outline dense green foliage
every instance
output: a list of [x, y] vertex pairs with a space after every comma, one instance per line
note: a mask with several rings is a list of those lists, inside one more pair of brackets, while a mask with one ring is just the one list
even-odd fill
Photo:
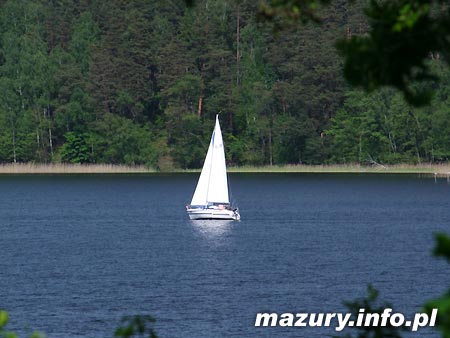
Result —
[[[340, 39], [337, 44], [338, 49], [344, 58], [344, 70], [345, 78], [354, 86], [360, 86], [369, 92], [387, 85], [399, 89], [410, 104], [417, 106], [429, 104], [432, 96], [432, 90], [420, 87], [414, 87], [414, 83], [426, 80], [437, 80], [436, 74], [433, 73], [426, 61], [430, 58], [443, 60], [449, 63], [450, 44], [448, 38], [450, 31], [450, 12], [447, 0], [369, 0], [364, 11], [369, 27], [366, 34], [349, 34], [346, 39]], [[271, 20], [279, 30], [291, 22], [322, 22], [322, 18], [318, 14], [322, 6], [329, 4], [333, 0], [268, 0], [260, 6], [259, 15], [266, 20]], [[354, 0], [348, 0], [349, 5], [354, 4]]]
[[314, 22], [286, 27], [274, 35], [278, 20], [260, 21], [257, 16], [259, 9], [255, 1], [219, 0], [195, 1], [195, 6], [187, 7], [184, 0], [168, 2], [143, 0], [129, 1], [121, 0], [101, 1], [7, 0], [0, 3], [0, 162], [48, 162], [144, 164], [161, 169], [200, 167], [209, 141], [215, 115], [220, 112], [229, 164], [311, 164], [357, 162], [365, 164], [374, 162], [381, 163], [447, 161], [450, 154], [450, 109], [447, 105], [450, 73], [441, 59], [431, 58], [427, 64], [443, 82], [414, 85], [417, 90], [437, 89], [430, 107], [421, 109], [408, 107], [401, 95], [389, 89], [367, 96], [348, 87], [343, 76], [343, 63], [335, 47], [338, 40], [351, 41], [366, 34], [370, 28], [362, 10], [369, 1], [332, 1], [322, 9], [313, 2], [301, 10], [309, 13]]
[[141, 337], [154, 338], [158, 338], [153, 328], [153, 325], [155, 321], [153, 317], [149, 316], [143, 316], [137, 315], [135, 316], [122, 318], [122, 322], [123, 326], [120, 326], [115, 332], [114, 337], [117, 338]]
[[429, 106], [417, 108], [406, 104], [401, 94], [391, 89], [383, 89], [368, 95], [358, 91], [350, 91], [346, 93], [346, 98], [343, 105], [331, 121], [331, 125], [327, 131], [329, 135], [333, 137], [332, 148], [332, 160], [338, 162], [380, 162], [385, 163], [412, 162], [419, 163], [424, 161], [445, 162], [450, 159], [450, 129], [449, 114], [450, 100], [449, 91], [450, 85], [447, 67], [438, 62], [434, 62], [435, 73], [442, 75], [438, 85], [431, 83], [421, 85], [425, 88], [433, 88], [436, 93]]

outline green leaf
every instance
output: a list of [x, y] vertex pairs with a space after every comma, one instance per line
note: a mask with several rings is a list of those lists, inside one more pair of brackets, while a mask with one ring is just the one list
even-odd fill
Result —
[[3, 310], [0, 310], [0, 328], [2, 328], [7, 324], [9, 317], [7, 312]]
[[435, 235], [437, 243], [437, 244], [434, 250], [434, 255], [443, 257], [450, 261], [450, 237], [444, 233], [440, 233]]

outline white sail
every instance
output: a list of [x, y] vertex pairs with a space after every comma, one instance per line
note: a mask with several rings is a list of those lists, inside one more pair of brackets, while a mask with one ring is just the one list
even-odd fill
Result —
[[218, 203], [229, 204], [228, 187], [226, 169], [225, 156], [222, 135], [218, 118], [218, 114], [216, 117], [216, 122], [209, 147], [198, 183], [191, 202], [191, 206], [204, 206], [213, 203]]
[[[211, 170], [211, 163], [213, 148], [212, 144], [212, 140], [211, 140], [206, 157], [204, 163], [197, 185], [196, 189], [193, 196], [191, 203], [192, 206], [202, 206], [207, 205], [207, 199], [209, 182]], [[214, 131], [213, 134], [214, 137]]]

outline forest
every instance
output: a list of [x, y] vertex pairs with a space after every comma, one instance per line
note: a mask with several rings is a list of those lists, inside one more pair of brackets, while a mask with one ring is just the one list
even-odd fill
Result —
[[338, 41], [367, 34], [369, 27], [363, 10], [369, 1], [334, 1], [320, 11], [321, 23], [299, 23], [277, 28], [277, 22], [258, 17], [258, 2], [246, 0], [197, 0], [194, 6], [187, 6], [184, 0], [163, 1], [149, 0], [0, 0], [0, 163], [102, 163], [144, 165], [161, 170], [201, 167], [211, 134], [216, 114], [220, 113], [227, 159], [230, 165], [328, 164], [336, 163], [383, 164], [403, 163], [446, 162], [450, 159], [450, 70], [438, 54], [430, 53], [427, 64], [440, 81], [423, 81], [413, 85], [434, 91], [430, 105], [419, 107], [411, 106], [397, 89], [386, 87], [368, 94], [347, 84], [343, 75], [343, 60], [335, 48]]

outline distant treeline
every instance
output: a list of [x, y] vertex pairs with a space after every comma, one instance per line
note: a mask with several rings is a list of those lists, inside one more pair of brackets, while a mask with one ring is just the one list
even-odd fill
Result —
[[364, 1], [334, 1], [322, 11], [323, 23], [319, 25], [311, 23], [274, 32], [274, 24], [257, 20], [257, 0], [201, 0], [188, 9], [184, 0], [163, 1], [151, 0], [1, 0], [0, 8], [0, 162], [52, 162], [142, 164], [161, 169], [174, 167], [187, 168], [201, 167], [216, 115], [220, 111], [228, 162], [234, 165], [256, 165], [281, 164], [442, 162], [450, 159], [450, 71], [435, 57], [430, 63], [442, 81], [416, 84], [434, 89], [436, 94], [431, 106], [419, 109], [408, 106], [399, 93], [389, 89], [367, 95], [348, 87], [342, 77], [342, 62], [335, 49], [335, 40], [367, 32], [368, 26], [363, 14]]

